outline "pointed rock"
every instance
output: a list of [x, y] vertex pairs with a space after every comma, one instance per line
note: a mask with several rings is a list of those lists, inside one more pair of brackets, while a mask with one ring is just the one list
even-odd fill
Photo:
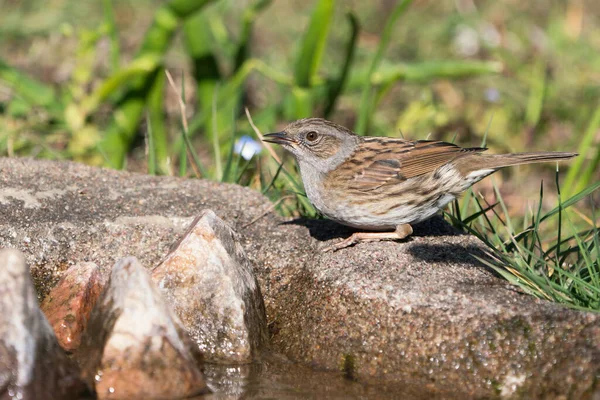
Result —
[[70, 267], [64, 274], [62, 278], [46, 297], [42, 303], [41, 308], [53, 328], [59, 343], [63, 349], [69, 352], [74, 352], [79, 347], [82, 334], [91, 312], [105, 284], [105, 278], [96, 264], [89, 262], [84, 262]]
[[206, 361], [221, 363], [246, 363], [251, 362], [259, 347], [266, 342], [266, 320], [263, 301], [252, 267], [233, 230], [211, 210], [207, 210], [194, 220], [187, 232], [162, 263], [153, 270], [152, 276], [182, 321], [188, 332], [203, 353]]
[[200, 366], [201, 356], [153, 284], [148, 273], [134, 257], [121, 259], [114, 267], [108, 283], [91, 314], [89, 323], [84, 333], [79, 353], [86, 356], [81, 361], [84, 379], [95, 385], [98, 398], [125, 399], [135, 398], [152, 399], [180, 398], [208, 392]]
[[74, 399], [89, 393], [83, 381], [79, 379], [78, 370], [75, 365], [66, 355], [58, 344], [51, 327], [38, 306], [36, 295], [23, 255], [14, 249], [0, 250], [0, 398], [37, 399]]

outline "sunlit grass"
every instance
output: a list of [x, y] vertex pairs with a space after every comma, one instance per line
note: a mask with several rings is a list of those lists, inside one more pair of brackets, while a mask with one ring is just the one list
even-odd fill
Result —
[[[534, 296], [561, 303], [576, 308], [600, 311], [600, 252], [599, 229], [594, 209], [591, 218], [581, 218], [575, 208], [583, 203], [592, 193], [600, 188], [600, 181], [563, 201], [560, 196], [560, 189], [557, 169], [556, 187], [559, 200], [557, 207], [549, 211], [542, 210], [542, 201], [544, 197], [544, 185], [540, 186], [537, 209], [522, 219], [511, 217], [499, 190], [495, 187], [497, 203], [490, 205], [471, 190], [461, 206], [457, 200], [446, 214], [451, 223], [461, 229], [478, 237], [487, 247], [488, 258], [477, 258], [512, 283]], [[520, 229], [521, 222], [526, 224]]]

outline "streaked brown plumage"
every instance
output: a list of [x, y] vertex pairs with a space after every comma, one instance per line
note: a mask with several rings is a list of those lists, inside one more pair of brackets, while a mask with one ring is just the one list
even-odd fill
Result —
[[393, 231], [389, 232], [359, 232], [331, 248], [336, 249], [348, 246], [362, 240], [401, 239], [413, 233], [410, 224], [422, 221], [432, 216], [470, 186], [502, 167], [571, 158], [576, 153], [542, 152], [495, 155], [481, 154], [486, 148], [462, 148], [454, 144], [438, 141], [420, 140], [414, 141], [381, 137], [363, 137], [356, 135], [346, 128], [323, 119], [311, 118], [296, 121], [285, 128], [282, 132], [266, 135], [265, 140], [282, 145], [296, 157], [307, 195], [315, 207], [324, 215], [340, 223], [368, 231]]

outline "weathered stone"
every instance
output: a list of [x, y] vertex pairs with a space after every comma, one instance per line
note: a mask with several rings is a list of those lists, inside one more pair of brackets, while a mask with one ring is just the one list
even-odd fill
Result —
[[74, 352], [79, 347], [82, 334], [91, 312], [105, 284], [104, 275], [94, 262], [75, 264], [67, 270], [55, 288], [51, 290], [42, 303], [41, 308], [52, 327], [59, 343], [64, 350]]
[[482, 251], [476, 239], [454, 233], [446, 224], [434, 222], [415, 228], [416, 235], [404, 242], [363, 243], [325, 256], [316, 251], [326, 243], [347, 236], [350, 231], [329, 221], [283, 221], [270, 212], [252, 223], [272, 207], [263, 196], [245, 188], [199, 180], [151, 177], [97, 169], [71, 163], [0, 158], [0, 245], [21, 248], [32, 267], [37, 285], [44, 294], [70, 262], [93, 261], [102, 266], [126, 253], [138, 256], [150, 267], [164, 258], [175, 237], [181, 234], [201, 209], [210, 208], [240, 235], [242, 244], [254, 266], [264, 299], [272, 341], [271, 346], [293, 359], [327, 369], [344, 370], [358, 381], [420, 389], [424, 397], [489, 397], [502, 394], [515, 397], [590, 397], [599, 392], [599, 315], [571, 310], [524, 294], [477, 263], [469, 254]]
[[146, 267], [157, 266], [168, 253], [175, 238], [182, 234], [201, 210], [210, 208], [235, 229], [238, 223], [244, 224], [270, 207], [262, 195], [251, 190], [204, 180], [182, 179], [123, 173], [112, 170], [93, 168], [71, 162], [36, 161], [28, 159], [0, 157], [0, 247], [15, 247], [23, 252], [30, 267], [32, 276], [40, 297], [44, 298], [69, 266], [82, 262], [94, 262], [101, 268], [110, 268], [120, 258], [133, 255]]
[[83, 337], [80, 352], [83, 376], [90, 384], [94, 384], [99, 398], [124, 399], [167, 399], [187, 397], [208, 392], [200, 367], [201, 355], [186, 335], [177, 318], [171, 311], [152, 282], [148, 273], [134, 257], [121, 259], [114, 267], [108, 283], [93, 311]]
[[[415, 236], [404, 242], [363, 243], [334, 253], [318, 254], [315, 243], [307, 238], [307, 232], [322, 241], [338, 240], [349, 233], [348, 229], [328, 221], [299, 221], [281, 227], [270, 235], [264, 235], [261, 228], [246, 233], [251, 239], [246, 247], [249, 257], [256, 262], [259, 281], [267, 294], [266, 303], [272, 336], [271, 345], [291, 358], [321, 368], [343, 370], [349, 377], [366, 382], [408, 383], [421, 386], [425, 397], [453, 398], [476, 397], [560, 398], [563, 394], [576, 399], [600, 393], [600, 314], [576, 311], [524, 294], [485, 268], [471, 254], [485, 257], [481, 243], [471, 236], [458, 234], [439, 218], [415, 227]], [[260, 233], [263, 240], [254, 240]]]
[[0, 250], [0, 399], [76, 399], [90, 393], [83, 381], [79, 379], [78, 370], [75, 364], [69, 360], [58, 344], [50, 326], [38, 306], [35, 293], [23, 255], [14, 249]]
[[206, 361], [222, 363], [246, 363], [251, 362], [258, 349], [266, 342], [266, 319], [262, 297], [250, 264], [233, 230], [211, 210], [207, 210], [195, 219], [188, 230], [165, 260], [152, 271], [152, 276], [182, 322], [188, 333], [197, 344]]

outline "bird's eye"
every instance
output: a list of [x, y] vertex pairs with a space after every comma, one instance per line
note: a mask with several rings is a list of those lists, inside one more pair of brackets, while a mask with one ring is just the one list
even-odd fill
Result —
[[317, 132], [313, 131], [311, 131], [306, 134], [306, 140], [313, 142], [317, 140], [318, 136]]

